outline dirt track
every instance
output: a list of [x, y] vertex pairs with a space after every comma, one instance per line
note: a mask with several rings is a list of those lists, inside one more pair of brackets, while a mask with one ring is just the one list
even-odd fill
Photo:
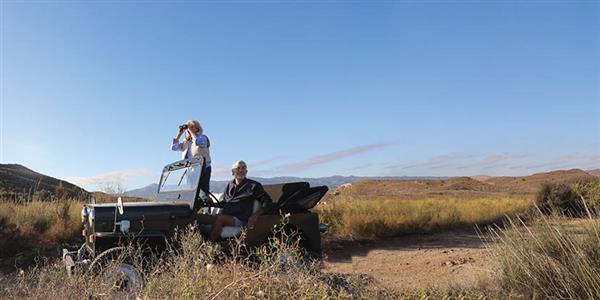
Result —
[[380, 240], [347, 241], [329, 242], [325, 243], [325, 268], [331, 272], [367, 274], [384, 286], [402, 289], [407, 288], [420, 288], [435, 287], [439, 288], [484, 286], [490, 284], [492, 260], [494, 246], [485, 244], [475, 230], [454, 230], [424, 235], [416, 235]]

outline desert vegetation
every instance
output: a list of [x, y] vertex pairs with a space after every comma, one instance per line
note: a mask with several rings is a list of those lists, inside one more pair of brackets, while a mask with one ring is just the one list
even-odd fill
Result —
[[[600, 200], [600, 181], [588, 179], [545, 183], [537, 194], [485, 192], [462, 194], [470, 187], [454, 182], [452, 188], [461, 187], [458, 193], [441, 194], [437, 191], [417, 197], [406, 197], [389, 192], [384, 196], [333, 191], [314, 209], [321, 215], [321, 221], [330, 225], [326, 239], [383, 238], [415, 233], [425, 233], [460, 227], [471, 228], [478, 226], [485, 232], [493, 255], [492, 285], [458, 290], [449, 289], [401, 290], [382, 286], [367, 274], [339, 274], [330, 272], [320, 263], [304, 261], [297, 245], [273, 240], [269, 246], [253, 250], [245, 249], [239, 238], [225, 245], [204, 241], [196, 230], [189, 229], [181, 233], [174, 242], [179, 245], [160, 257], [154, 257], [151, 264], [147, 263], [148, 258], [133, 246], [127, 256], [137, 258], [129, 262], [142, 267], [145, 286], [137, 295], [144, 299], [173, 298], [196, 298], [219, 299], [250, 298], [280, 299], [287, 298], [322, 299], [361, 298], [450, 298], [463, 299], [508, 298], [590, 299], [600, 294], [600, 277], [596, 271], [600, 266], [600, 224], [597, 217]], [[0, 298], [63, 298], [110, 297], [110, 286], [102, 274], [91, 272], [68, 278], [58, 254], [60, 244], [79, 241], [81, 201], [61, 200], [48, 202], [28, 201], [24, 203], [0, 202], [0, 239], [4, 270], [13, 270], [0, 277]]]
[[419, 200], [381, 199], [366, 201], [358, 199], [345, 199], [323, 203], [319, 205], [317, 210], [321, 216], [321, 220], [330, 225], [332, 235], [340, 237], [356, 237], [360, 238], [389, 237], [415, 233], [424, 233], [460, 227], [482, 225], [499, 222], [507, 215], [514, 215], [527, 213], [533, 203], [531, 197], [516, 196], [510, 197], [495, 197], [464, 199], [449, 197], [433, 197]]
[[600, 276], [597, 271], [600, 267], [600, 220], [597, 218], [600, 180], [580, 180], [567, 183], [546, 183], [537, 195], [534, 217], [527, 222], [518, 217], [508, 218], [504, 224], [504, 228], [491, 229], [492, 237], [498, 245], [497, 270], [503, 291], [507, 294], [515, 294], [529, 298], [560, 299], [594, 299], [600, 295]]
[[594, 299], [600, 295], [600, 277], [598, 273], [600, 266], [600, 223], [598, 219], [592, 218], [575, 222], [554, 216], [547, 216], [540, 213], [534, 224], [528, 224], [518, 219], [511, 219], [506, 229], [493, 231], [499, 243], [497, 267], [502, 289], [508, 294], [515, 294], [531, 298], [556, 299]]
[[7, 202], [0, 202], [0, 248], [0, 268], [5, 269], [10, 269], [26, 267], [35, 263], [36, 259], [48, 256], [57, 256], [59, 244], [78, 241], [81, 231], [80, 215], [82, 206], [81, 202], [69, 200], [62, 201], [17, 203]]
[[540, 208], [541, 212], [547, 215], [565, 215], [575, 217], [585, 217], [589, 214], [596, 215], [600, 212], [600, 180], [591, 178], [568, 182], [554, 183], [544, 183], [536, 198], [536, 205]]
[[195, 228], [189, 228], [179, 235], [173, 243], [179, 246], [170, 248], [166, 255], [152, 258], [151, 263], [145, 255], [133, 246], [104, 268], [105, 273], [81, 272], [76, 276], [68, 277], [60, 261], [50, 261], [27, 272], [20, 273], [14, 278], [0, 278], [0, 296], [9, 298], [46, 299], [117, 298], [125, 296], [120, 292], [107, 275], [111, 269], [124, 261], [142, 269], [145, 284], [137, 294], [137, 299], [340, 299], [413, 299], [417, 298], [474, 299], [483, 299], [488, 292], [480, 290], [440, 290], [432, 289], [404, 291], [380, 286], [369, 275], [356, 274], [338, 274], [325, 271], [319, 262], [304, 260], [302, 253], [296, 242], [287, 240], [273, 239], [263, 247], [253, 250], [245, 249], [242, 242], [243, 236], [226, 244], [218, 244], [206, 242]]

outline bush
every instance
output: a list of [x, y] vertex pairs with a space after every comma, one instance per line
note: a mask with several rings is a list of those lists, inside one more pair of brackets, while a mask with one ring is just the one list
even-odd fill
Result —
[[588, 180], [586, 181], [581, 181], [577, 182], [572, 185], [573, 190], [581, 197], [585, 200], [586, 205], [589, 207], [592, 212], [597, 214], [600, 210], [600, 180]]
[[567, 183], [544, 183], [536, 198], [536, 203], [542, 213], [546, 215], [554, 214], [575, 217], [583, 217], [589, 214], [596, 214], [600, 209], [600, 180], [594, 179], [582, 179]]

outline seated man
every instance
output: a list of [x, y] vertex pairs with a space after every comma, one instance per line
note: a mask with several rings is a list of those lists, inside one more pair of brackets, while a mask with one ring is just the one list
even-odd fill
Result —
[[[252, 230], [259, 216], [265, 212], [272, 205], [272, 201], [269, 195], [264, 191], [263, 187], [259, 182], [246, 178], [247, 172], [247, 164], [243, 161], [239, 160], [233, 164], [232, 169], [233, 180], [229, 182], [224, 191], [223, 198], [224, 205], [221, 213], [215, 216], [203, 215], [198, 215], [198, 222], [201, 224], [212, 224], [212, 229], [210, 235], [210, 239], [214, 241], [219, 239], [224, 226], [234, 226], [241, 227], [246, 225]], [[253, 213], [254, 200], [262, 201], [262, 207], [257, 211]]]

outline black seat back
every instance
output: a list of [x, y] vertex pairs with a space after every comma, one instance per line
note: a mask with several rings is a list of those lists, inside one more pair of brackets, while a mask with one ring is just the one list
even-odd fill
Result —
[[264, 185], [263, 187], [266, 193], [270, 196], [273, 201], [273, 203], [277, 204], [288, 198], [305, 190], [309, 189], [309, 184], [306, 182], [293, 182], [291, 183], [284, 183], [278, 184]]

